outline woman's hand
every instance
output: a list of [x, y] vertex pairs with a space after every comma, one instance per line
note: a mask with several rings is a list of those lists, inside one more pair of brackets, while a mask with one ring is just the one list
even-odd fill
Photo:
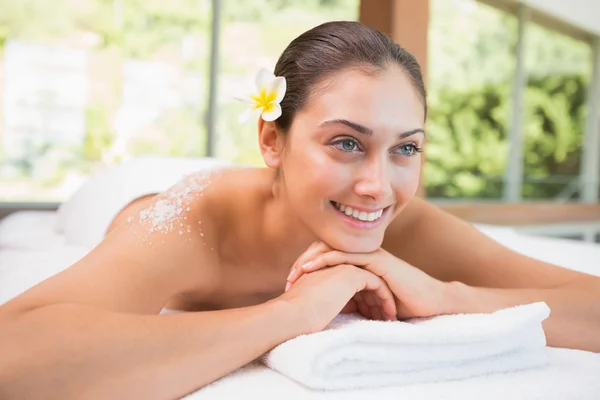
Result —
[[303, 321], [304, 333], [311, 333], [321, 331], [338, 315], [355, 295], [359, 293], [368, 294], [371, 302], [369, 306], [373, 314], [384, 320], [396, 320], [396, 309], [394, 296], [385, 282], [378, 276], [368, 271], [352, 265], [341, 264], [331, 268], [324, 268], [305, 275], [295, 280], [295, 284], [277, 299], [293, 304], [293, 309]]
[[302, 274], [297, 274], [297, 271], [302, 271], [305, 264], [310, 262], [319, 255], [335, 250], [323, 242], [317, 241], [310, 245], [306, 251], [295, 261], [294, 265], [290, 268], [290, 273], [287, 279], [288, 281], [284, 290], [287, 291], [291, 285], [292, 281], [289, 279], [294, 278], [294, 282]]
[[[377, 295], [372, 291], [362, 291], [355, 294], [347, 303], [341, 311], [343, 313], [347, 313], [358, 312], [369, 319], [384, 320], [387, 318], [378, 303]], [[322, 241], [316, 241], [298, 258], [292, 267], [289, 275], [285, 290], [286, 291], [290, 288], [293, 282], [297, 281], [302, 274], [304, 270], [316, 257], [335, 250]]]
[[[288, 288], [296, 282], [301, 276], [313, 273], [325, 267], [334, 267], [338, 265], [353, 265], [364, 269], [382, 278], [394, 294], [398, 318], [426, 317], [436, 315], [443, 314], [446, 283], [433, 278], [422, 271], [395, 257], [383, 249], [379, 249], [372, 253], [348, 253], [332, 250], [326, 250], [327, 246], [320, 244], [315, 244], [313, 250], [309, 249], [298, 259], [302, 261], [295, 264], [288, 278]], [[365, 307], [364, 295], [358, 294], [354, 299], [358, 309], [364, 316], [373, 318], [369, 308]], [[313, 251], [316, 247], [320, 251]]]

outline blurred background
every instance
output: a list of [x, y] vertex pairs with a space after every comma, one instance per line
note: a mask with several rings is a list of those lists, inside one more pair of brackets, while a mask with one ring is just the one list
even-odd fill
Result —
[[110, 165], [142, 154], [181, 157], [212, 156], [263, 167], [254, 124], [239, 125], [236, 118], [244, 106], [232, 98], [251, 83], [260, 67], [271, 69], [288, 42], [308, 28], [329, 20], [357, 20], [380, 29], [417, 56], [426, 73], [429, 96], [428, 141], [421, 194], [459, 217], [478, 223], [511, 226], [529, 232], [600, 243], [600, 24], [600, 1], [591, 0], [237, 0], [0, 0], [0, 216], [22, 209], [54, 209], [71, 195], [90, 175]]

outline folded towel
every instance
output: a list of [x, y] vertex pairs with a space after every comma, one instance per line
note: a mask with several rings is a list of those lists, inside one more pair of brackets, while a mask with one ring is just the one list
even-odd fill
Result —
[[397, 386], [378, 387], [343, 391], [311, 389], [277, 372], [257, 361], [236, 370], [211, 384], [207, 385], [183, 398], [187, 400], [259, 399], [264, 400], [300, 399], [313, 400], [363, 400], [367, 399], [386, 400], [412, 399], [425, 400], [557, 400], [599, 400], [600, 380], [597, 375], [600, 370], [600, 353], [552, 347], [546, 347], [545, 350], [550, 364], [544, 368], [533, 368], [506, 373], [497, 373], [466, 379]]
[[468, 314], [446, 315], [402, 321], [371, 321], [357, 314], [340, 314], [321, 332], [300, 336], [279, 345], [263, 356], [260, 360], [270, 368], [313, 389], [353, 389], [455, 380], [495, 373], [514, 371], [547, 365], [547, 357], [545, 352], [546, 340], [541, 322], [549, 316], [550, 310], [545, 303], [540, 302], [500, 310], [489, 314]]

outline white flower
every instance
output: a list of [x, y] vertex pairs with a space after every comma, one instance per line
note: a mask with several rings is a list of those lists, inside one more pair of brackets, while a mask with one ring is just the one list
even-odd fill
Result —
[[263, 68], [258, 73], [255, 79], [256, 88], [256, 92], [250, 95], [238, 99], [251, 105], [239, 116], [239, 122], [245, 122], [260, 115], [264, 121], [273, 121], [280, 117], [282, 113], [280, 103], [284, 96], [286, 91], [286, 81], [284, 77], [275, 77], [274, 74]]

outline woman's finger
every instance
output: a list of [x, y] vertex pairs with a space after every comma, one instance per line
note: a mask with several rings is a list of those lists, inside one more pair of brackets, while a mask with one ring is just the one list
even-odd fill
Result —
[[[288, 282], [294, 283], [305, 273], [310, 273], [325, 267], [334, 266], [342, 264], [348, 264], [360, 267], [367, 267], [374, 254], [372, 253], [347, 253], [339, 251], [323, 251], [311, 257], [303, 258], [303, 263], [300, 265], [301, 269], [296, 269], [288, 277]], [[373, 272], [377, 274], [374, 270]]]
[[[305, 273], [313, 272], [325, 267], [338, 265], [344, 263], [351, 264], [350, 262], [344, 261], [333, 264], [327, 262], [331, 259], [344, 260], [343, 253], [336, 251], [323, 251], [319, 253], [312, 252], [308, 257], [302, 257], [301, 263], [296, 263], [287, 279], [290, 284], [294, 283]], [[323, 260], [323, 255], [331, 253], [336, 253], [337, 257], [329, 257]]]
[[377, 320], [384, 320], [386, 319], [384, 315], [382, 310], [381, 310], [380, 306], [372, 306], [374, 307], [370, 307], [371, 315], [372, 315], [372, 319]]
[[382, 312], [379, 306], [379, 312], [377, 313], [374, 308], [369, 305], [372, 301], [366, 299], [372, 296], [372, 292], [364, 291], [355, 294], [353, 298], [355, 305], [355, 311], [357, 312], [366, 318], [371, 319], [382, 319]]
[[355, 299], [353, 298], [348, 301], [348, 302], [341, 311], [340, 313], [354, 313], [358, 311], [358, 310]]
[[369, 308], [364, 300], [363, 296], [363, 292], [360, 292], [355, 295], [357, 307], [359, 311], [360, 314], [367, 318], [372, 319], [371, 313]]
[[359, 271], [365, 274], [366, 282], [365, 290], [370, 291], [377, 296], [384, 319], [389, 320], [397, 320], [396, 298], [387, 284], [382, 278], [366, 270], [361, 270]]
[[[333, 249], [323, 242], [317, 241], [312, 244], [296, 261], [292, 266], [289, 274], [286, 280], [291, 283], [295, 282], [303, 273], [303, 267], [308, 261], [317, 257], [321, 254], [328, 252]], [[290, 286], [286, 285], [286, 290]]]
[[368, 291], [363, 293], [363, 298], [368, 308], [369, 307], [372, 318], [376, 320], [384, 320], [385, 318], [384, 313], [382, 309], [382, 305], [378, 297], [372, 291]]
[[[338, 251], [323, 252], [312, 259], [312, 263], [306, 265], [300, 270], [296, 270], [289, 276], [285, 291], [305, 273], [313, 272], [324, 267], [333, 267], [345, 265], [353, 266], [358, 270], [370, 275], [372, 288], [367, 288], [365, 292], [356, 293], [355, 298], [356, 307], [361, 314], [367, 318], [374, 319], [374, 313], [380, 319], [391, 320], [395, 320], [397, 316], [395, 298], [385, 281], [376, 273], [378, 272], [384, 275], [384, 267], [379, 266], [377, 262], [371, 263], [373, 261], [374, 253], [346, 253]], [[381, 310], [381, 315], [376, 311], [371, 311], [374, 309]], [[375, 292], [369, 296], [368, 291]], [[372, 281], [375, 277], [380, 281]], [[362, 295], [367, 294], [367, 299]], [[374, 297], [379, 300], [373, 300]]]
[[362, 298], [364, 305], [361, 305], [357, 300], [357, 305], [362, 315], [371, 315], [363, 295], [367, 292], [371, 292], [377, 296], [379, 300], [384, 319], [389, 320], [396, 320], [397, 318], [395, 297], [385, 281], [380, 277], [366, 270], [352, 266], [354, 267], [353, 271], [358, 279], [357, 283], [360, 283], [361, 287], [357, 288], [357, 298]]
[[[304, 269], [308, 272], [314, 270], [316, 270], [325, 266], [342, 264], [343, 263], [362, 267], [366, 267], [373, 263], [373, 259], [378, 255], [378, 252], [368, 253], [349, 253], [338, 251], [331, 251], [316, 255], [314, 259], [308, 261], [305, 265], [307, 265]], [[374, 273], [376, 271], [370, 271]]]
[[[397, 320], [396, 312], [393, 306], [390, 306], [373, 291], [367, 290], [362, 290], [364, 291], [357, 292], [348, 302], [340, 312], [341, 313], [358, 313], [369, 319], [384, 320]], [[383, 308], [387, 306], [387, 313]], [[394, 307], [396, 303], [394, 298]]]

